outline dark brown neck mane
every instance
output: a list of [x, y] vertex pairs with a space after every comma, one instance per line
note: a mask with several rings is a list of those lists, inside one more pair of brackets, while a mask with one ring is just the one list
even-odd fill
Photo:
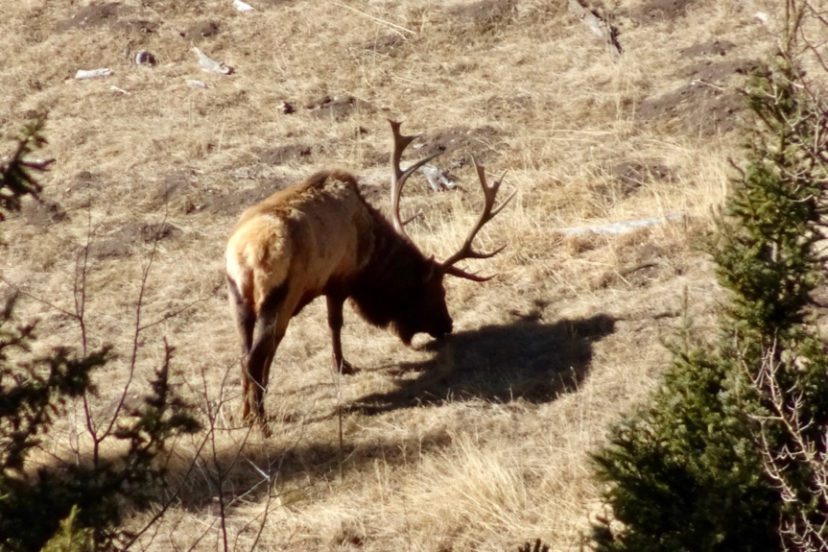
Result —
[[351, 297], [360, 314], [370, 323], [379, 327], [385, 327], [399, 319], [401, 314], [412, 308], [412, 304], [418, 295], [415, 291], [421, 287], [434, 266], [434, 262], [426, 257], [407, 239], [396, 232], [388, 221], [374, 208], [365, 202], [375, 221], [373, 232], [374, 248], [367, 266], [360, 272], [352, 288]]

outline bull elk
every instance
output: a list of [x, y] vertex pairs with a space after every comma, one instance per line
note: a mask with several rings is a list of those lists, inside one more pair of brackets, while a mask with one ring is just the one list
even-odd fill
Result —
[[506, 206], [515, 193], [495, 207], [497, 194], [502, 178], [488, 185], [483, 167], [474, 163], [485, 199], [480, 217], [457, 252], [441, 263], [423, 254], [406, 235], [399, 205], [403, 185], [412, 173], [439, 154], [422, 159], [404, 170], [400, 168], [402, 153], [415, 137], [401, 135], [399, 122], [390, 121], [393, 134], [391, 204], [391, 223], [364, 199], [353, 176], [338, 170], [318, 172], [300, 183], [277, 192], [243, 212], [226, 247], [226, 269], [230, 303], [241, 339], [243, 354], [243, 418], [249, 423], [258, 422], [267, 434], [263, 398], [274, 356], [291, 318], [315, 297], [326, 296], [334, 369], [347, 374], [354, 370], [343, 356], [340, 336], [343, 323], [343, 303], [349, 298], [364, 320], [378, 327], [390, 327], [406, 345], [416, 333], [425, 332], [436, 338], [452, 332], [452, 320], [447, 309], [443, 277], [449, 275], [480, 282], [490, 279], [459, 269], [456, 264], [465, 259], [488, 259], [504, 248], [486, 253], [474, 249], [473, 242], [480, 229]]

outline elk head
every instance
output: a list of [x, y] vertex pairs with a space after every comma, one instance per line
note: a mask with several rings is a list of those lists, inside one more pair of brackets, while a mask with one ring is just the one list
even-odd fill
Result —
[[[496, 197], [502, 181], [502, 177], [489, 184], [486, 179], [485, 168], [472, 159], [484, 197], [483, 209], [477, 221], [458, 250], [443, 261], [437, 261], [432, 257], [428, 258], [428, 262], [421, 265], [420, 273], [400, 276], [414, 278], [411, 297], [403, 298], [410, 305], [401, 311], [393, 326], [400, 337], [407, 345], [415, 333], [424, 332], [439, 338], [452, 331], [452, 322], [446, 304], [443, 280], [446, 274], [478, 282], [489, 280], [493, 276], [481, 276], [458, 268], [457, 263], [467, 259], [484, 259], [492, 257], [504, 249], [505, 245], [490, 252], [482, 252], [474, 249], [473, 242], [479, 231], [509, 203], [517, 192], [513, 192], [496, 207]], [[400, 166], [403, 151], [417, 137], [401, 135], [399, 122], [389, 120], [393, 135], [391, 195], [391, 215], [393, 228], [403, 239], [417, 249], [405, 231], [405, 225], [416, 217], [403, 221], [400, 215], [400, 199], [403, 187], [409, 176], [429, 161], [438, 156], [440, 152], [431, 155], [402, 170]]]

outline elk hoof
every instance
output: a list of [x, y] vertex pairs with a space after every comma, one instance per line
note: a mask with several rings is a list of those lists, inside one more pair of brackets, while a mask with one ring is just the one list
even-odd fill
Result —
[[334, 371], [344, 375], [352, 375], [356, 374], [359, 370], [350, 363], [344, 359], [338, 364], [334, 363]]

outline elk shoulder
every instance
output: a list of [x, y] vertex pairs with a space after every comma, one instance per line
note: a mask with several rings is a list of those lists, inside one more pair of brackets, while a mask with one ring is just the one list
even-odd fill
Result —
[[287, 285], [288, 293], [298, 294], [296, 302], [301, 304], [324, 292], [326, 286], [348, 278], [364, 267], [373, 239], [373, 218], [351, 175], [340, 171], [325, 171], [313, 175], [305, 181], [275, 193], [243, 213], [227, 246], [227, 269], [229, 277], [248, 289], [241, 289], [242, 293], [258, 309], [269, 290]]

